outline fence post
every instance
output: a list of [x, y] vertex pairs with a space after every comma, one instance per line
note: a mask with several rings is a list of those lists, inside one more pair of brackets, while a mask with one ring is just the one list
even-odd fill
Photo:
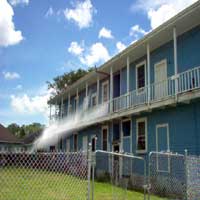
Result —
[[92, 148], [90, 147], [92, 147], [91, 143], [89, 143], [88, 154], [88, 195], [87, 200], [90, 200], [90, 190], [91, 186], [90, 185], [91, 171], [91, 160], [92, 162], [91, 158], [91, 154]]
[[184, 157], [185, 161], [185, 177], [186, 181], [185, 179], [186, 183], [186, 191], [185, 195], [186, 195], [185, 199], [187, 200], [188, 198], [188, 165], [187, 161], [188, 153], [187, 149], [185, 149], [185, 159]]

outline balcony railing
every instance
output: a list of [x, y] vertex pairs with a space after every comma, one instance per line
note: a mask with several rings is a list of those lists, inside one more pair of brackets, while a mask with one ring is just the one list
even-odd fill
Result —
[[[158, 101], [161, 101], [182, 93], [194, 90], [200, 88], [200, 67], [197, 67], [192, 69], [181, 73], [176, 76], [172, 76], [165, 80], [160, 82], [157, 82], [138, 90], [134, 90], [130, 92], [118, 97], [113, 99], [113, 112], [119, 112], [126, 109], [146, 104], [150, 103], [150, 104], [154, 103]], [[150, 92], [150, 97], [148, 102], [148, 100], [148, 92]]]
[[[134, 90], [115, 98], [111, 101], [106, 102], [106, 112], [103, 117], [109, 114], [125, 111], [127, 109], [138, 107], [143, 105], [152, 104], [161, 101], [166, 100], [181, 94], [192, 91], [196, 89], [200, 89], [200, 67], [196, 67], [196, 68], [191, 69], [181, 73], [175, 76], [172, 76], [165, 80], [160, 82], [152, 83], [149, 87], [147, 86], [138, 90]], [[89, 112], [90, 111], [95, 110], [100, 105], [98, 105], [94, 107], [88, 107]], [[59, 115], [58, 117], [54, 116], [55, 118], [60, 119]], [[151, 93], [148, 95], [149, 91]]]

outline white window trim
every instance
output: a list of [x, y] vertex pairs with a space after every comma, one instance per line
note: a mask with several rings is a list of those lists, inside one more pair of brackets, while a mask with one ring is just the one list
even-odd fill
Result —
[[155, 63], [154, 66], [154, 83], [156, 83], [155, 80], [155, 75], [156, 67], [161, 64], [165, 64], [166, 68], [167, 71], [167, 59], [166, 58], [161, 60], [160, 61]]
[[108, 125], [103, 125], [105, 126], [102, 126], [101, 134], [102, 138], [101, 143], [101, 148], [103, 151], [103, 130], [106, 129], [107, 129], [107, 152], [109, 148], [109, 140], [108, 142], [109, 136], [109, 130]]
[[[148, 147], [147, 149], [148, 145], [148, 132], [147, 134], [148, 128], [147, 128], [148, 126], [147, 121], [147, 117], [143, 117], [143, 118], [136, 119], [136, 153], [141, 154], [147, 153]], [[138, 150], [138, 123], [140, 122], [145, 122], [145, 137], [146, 141], [145, 142], [145, 150]]]
[[[146, 68], [146, 60], [143, 61], [137, 64], [135, 70], [136, 68], [136, 90], [137, 94], [141, 94], [144, 93], [147, 82], [147, 76], [146, 71], [147, 73]], [[142, 66], [144, 65], [145, 70], [144, 68], [145, 72], [145, 83], [144, 90], [143, 90], [140, 88], [139, 90], [138, 85], [138, 68]]]
[[[167, 149], [168, 147], [167, 151], [170, 152], [170, 145], [169, 141], [170, 143], [169, 130], [169, 124], [167, 123], [163, 123], [165, 124], [157, 124], [156, 127], [156, 150], [158, 153], [158, 128], [167, 128], [167, 142], [168, 144]], [[166, 170], [161, 170], [159, 169], [158, 158], [156, 160], [156, 170], [159, 172], [170, 173], [170, 156], [168, 159], [168, 168], [167, 172]]]
[[109, 100], [109, 81], [107, 80], [103, 82], [102, 85], [102, 103], [106, 103], [104, 101], [104, 86], [107, 85], [108, 89], [107, 90], [108, 102]]
[[[96, 92], [92, 94], [91, 97], [91, 107], [93, 107], [97, 106], [97, 93]], [[92, 105], [92, 100], [95, 96], [96, 100], [96, 105]]]

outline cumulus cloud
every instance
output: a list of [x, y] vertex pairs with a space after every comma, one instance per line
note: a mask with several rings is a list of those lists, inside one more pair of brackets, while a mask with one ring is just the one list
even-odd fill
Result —
[[116, 47], [119, 52], [123, 51], [126, 47], [127, 46], [120, 41], [119, 41], [116, 43]]
[[6, 80], [8, 80], [19, 79], [20, 77], [20, 75], [16, 72], [3, 72], [3, 75]]
[[52, 6], [50, 6], [47, 11], [45, 15], [46, 19], [47, 18], [53, 15], [54, 14], [54, 10], [53, 10]]
[[21, 114], [25, 114], [32, 115], [40, 113], [46, 115], [47, 115], [48, 109], [48, 105], [47, 103], [51, 95], [52, 91], [53, 90], [47, 90], [37, 95], [33, 96], [26, 94], [26, 93], [19, 96], [13, 95], [11, 95], [11, 99], [10, 103], [13, 110], [18, 113]]
[[10, 1], [11, 5], [16, 6], [20, 4], [28, 5], [29, 4], [29, 0], [10, 0], [9, 3]]
[[79, 45], [76, 41], [75, 41], [71, 42], [71, 43], [68, 49], [68, 52], [73, 54], [76, 55], [81, 55], [84, 50], [83, 46], [82, 48], [83, 45]]
[[133, 43], [148, 33], [148, 32], [143, 29], [138, 25], [135, 25], [131, 27], [129, 33], [129, 37], [130, 35], [133, 39], [133, 42], [131, 43]]
[[10, 45], [14, 45], [20, 42], [23, 38], [21, 31], [17, 30], [15, 30], [15, 26], [13, 20], [14, 13], [13, 9], [7, 1], [8, 0], [0, 0], [0, 37], [0, 46], [6, 47]]
[[182, 10], [189, 6], [193, 3], [197, 1], [198, 0], [175, 0], [177, 1], [171, 0], [153, 0], [155, 1], [149, 0], [139, 0], [134, 4], [132, 6], [132, 10], [137, 11], [137, 10], [141, 10], [145, 11], [150, 21], [151, 28], [154, 29], [172, 17]]
[[21, 84], [20, 84], [18, 85], [17, 85], [15, 89], [17, 90], [21, 90], [23, 88]]
[[99, 42], [95, 43], [89, 48], [89, 49], [88, 53], [85, 53], [87, 54], [80, 57], [80, 61], [84, 64], [89, 65], [87, 66], [92, 66], [97, 63], [102, 62], [103, 62], [107, 61], [110, 57], [109, 53], [107, 49], [102, 43]]
[[110, 39], [114, 38], [112, 34], [111, 30], [108, 29], [104, 27], [99, 31], [99, 33], [98, 37], [101, 38], [105, 38]]
[[83, 1], [77, 1], [74, 6], [74, 8], [70, 9], [66, 8], [64, 11], [65, 18], [70, 21], [72, 21], [76, 23], [79, 27], [80, 29], [89, 27], [91, 24], [93, 20], [93, 15], [95, 11], [95, 10], [90, 0], [87, 0]]

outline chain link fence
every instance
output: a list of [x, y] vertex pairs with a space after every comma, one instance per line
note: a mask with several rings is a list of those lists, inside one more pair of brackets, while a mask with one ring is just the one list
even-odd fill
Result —
[[89, 182], [90, 178], [88, 175], [89, 169], [88, 171], [89, 166], [88, 157], [86, 153], [80, 152], [75, 153], [0, 153], [0, 199], [3, 200], [84, 200], [88, 199], [89, 186]]
[[186, 170], [185, 160], [185, 156], [184, 155], [176, 154], [165, 152], [152, 152], [149, 156], [149, 194], [151, 195], [153, 194], [162, 197], [166, 199], [170, 199], [179, 200], [186, 199], [187, 189], [186, 185], [187, 181]]
[[[128, 191], [137, 191], [143, 193], [144, 199], [146, 194], [146, 164], [144, 158], [131, 155], [104, 151], [96, 151], [93, 157], [92, 170], [93, 168], [93, 182], [101, 182], [108, 183], [108, 187], [112, 190], [112, 198], [106, 193], [101, 193], [101, 199], [123, 200], [128, 199]], [[131, 199], [135, 200], [139, 197], [132, 195]], [[96, 191], [94, 187], [94, 192]]]
[[187, 200], [196, 200], [200, 199], [200, 156], [187, 156], [187, 162], [186, 160], [187, 168]]
[[149, 155], [149, 199], [154, 195], [161, 197], [165, 199], [176, 200], [200, 200], [200, 156], [194, 156], [188, 155], [186, 150], [185, 155], [175, 153], [167, 152], [151, 152]]

